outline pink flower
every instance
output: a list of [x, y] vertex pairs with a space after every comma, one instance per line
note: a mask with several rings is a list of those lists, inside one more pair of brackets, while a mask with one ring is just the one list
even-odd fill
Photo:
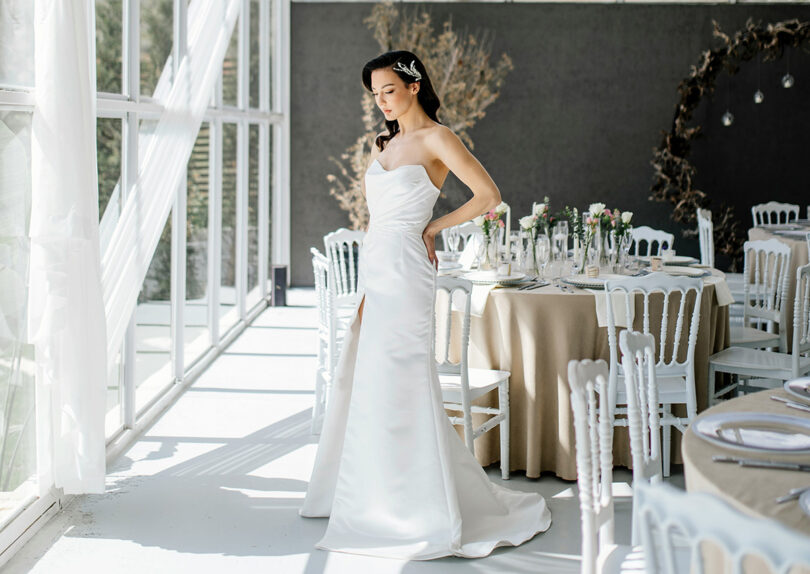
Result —
[[603, 213], [608, 216], [610, 217], [611, 215], [611, 211], [608, 209], [606, 207]]
[[498, 226], [501, 227], [501, 228], [505, 226], [505, 224], [502, 220], [498, 220]]
[[589, 216], [588, 218], [587, 216], [586, 222], [588, 225], [592, 225], [593, 223], [593, 219]]

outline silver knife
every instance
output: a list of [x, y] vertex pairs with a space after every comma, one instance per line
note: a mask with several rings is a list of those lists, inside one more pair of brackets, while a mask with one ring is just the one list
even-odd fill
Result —
[[810, 464], [804, 464], [781, 461], [750, 459], [720, 455], [715, 455], [711, 458], [714, 462], [735, 463], [745, 467], [767, 468], [772, 469], [788, 470], [810, 472]]
[[810, 412], [810, 405], [805, 405], [776, 395], [772, 395], [769, 397], [773, 400], [778, 401], [783, 403], [788, 407], [807, 412]]

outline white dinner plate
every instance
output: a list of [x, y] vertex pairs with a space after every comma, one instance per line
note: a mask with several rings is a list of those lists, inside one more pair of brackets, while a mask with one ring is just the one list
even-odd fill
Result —
[[596, 289], [605, 289], [605, 282], [611, 280], [619, 280], [628, 278], [628, 275], [608, 274], [601, 274], [597, 277], [593, 278], [588, 277], [585, 275], [576, 275], [562, 278], [562, 281], [566, 283], [579, 288]]
[[693, 277], [700, 277], [710, 275], [710, 272], [705, 269], [683, 266], [667, 265], [661, 270], [664, 272], [671, 275]]
[[810, 403], [810, 376], [806, 376], [795, 379], [789, 380], [784, 383], [784, 388], [786, 392], [801, 400], [801, 402]]
[[800, 495], [798, 503], [801, 510], [810, 518], [810, 490], [806, 490]]
[[[667, 259], [663, 260], [664, 265], [688, 265], [699, 262], [699, 260], [695, 258], [690, 256], [680, 255], [674, 255], [671, 259]], [[651, 258], [650, 256], [640, 256], [639, 260], [649, 263]]]
[[729, 448], [754, 452], [796, 453], [810, 453], [810, 419], [789, 415], [752, 412], [727, 412], [711, 414], [697, 420], [692, 426], [693, 431], [700, 437], [716, 444]]
[[486, 285], [495, 284], [500, 284], [505, 285], [518, 283], [524, 280], [526, 276], [524, 273], [514, 272], [509, 275], [498, 275], [493, 271], [473, 271], [464, 274], [462, 277], [469, 280], [474, 284], [482, 284]]

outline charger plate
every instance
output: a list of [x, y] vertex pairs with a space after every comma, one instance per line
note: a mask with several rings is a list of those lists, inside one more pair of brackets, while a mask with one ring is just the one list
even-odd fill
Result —
[[727, 412], [707, 415], [694, 422], [691, 427], [697, 436], [715, 444], [732, 449], [754, 452], [789, 453], [810, 453], [810, 418], [779, 414], [751, 412]]
[[474, 284], [489, 285], [493, 284], [506, 285], [511, 285], [519, 283], [525, 280], [527, 276], [523, 273], [515, 272], [508, 276], [502, 275], [497, 275], [490, 271], [473, 271], [464, 274], [462, 277], [469, 280]]
[[611, 280], [619, 280], [628, 278], [628, 275], [610, 274], [601, 274], [597, 277], [593, 278], [588, 277], [585, 275], [579, 275], [562, 278], [562, 281], [568, 284], [579, 288], [588, 289], [605, 289], [605, 282]]
[[794, 397], [800, 399], [801, 402], [806, 403], [810, 403], [810, 377], [800, 377], [800, 378], [789, 380], [784, 383], [784, 390]]

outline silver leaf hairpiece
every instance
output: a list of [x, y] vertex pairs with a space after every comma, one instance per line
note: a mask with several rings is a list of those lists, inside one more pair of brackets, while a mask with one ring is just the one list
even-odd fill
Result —
[[413, 77], [417, 81], [421, 80], [421, 75], [415, 67], [415, 60], [412, 60], [410, 67], [406, 67], [400, 60], [393, 67], [394, 70], [398, 70], [403, 72]]

